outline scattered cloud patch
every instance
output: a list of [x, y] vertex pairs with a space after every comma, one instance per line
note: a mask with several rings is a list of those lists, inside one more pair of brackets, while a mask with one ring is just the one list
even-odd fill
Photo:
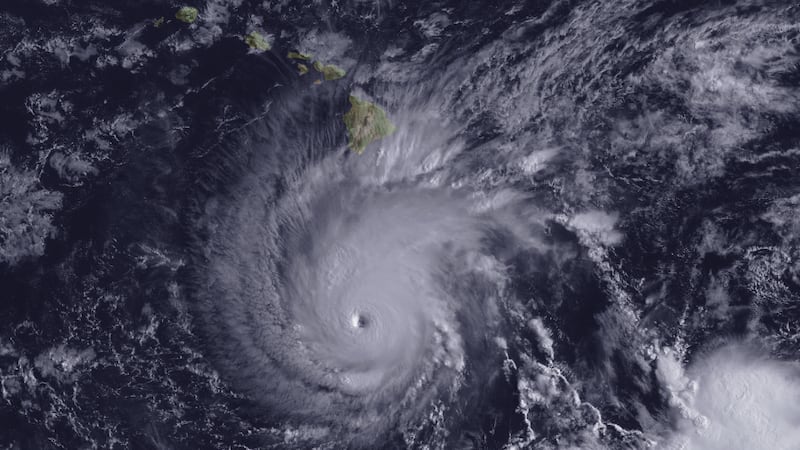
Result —
[[621, 242], [623, 235], [614, 228], [619, 216], [615, 213], [609, 213], [601, 211], [588, 211], [574, 215], [568, 223], [581, 234], [592, 238], [607, 246], [612, 246]]
[[0, 263], [7, 263], [13, 265], [27, 258], [40, 256], [44, 253], [46, 240], [56, 234], [56, 229], [52, 222], [52, 214], [61, 208], [62, 194], [44, 189], [39, 184], [37, 176], [34, 172], [19, 170], [12, 166], [8, 153], [0, 153]]

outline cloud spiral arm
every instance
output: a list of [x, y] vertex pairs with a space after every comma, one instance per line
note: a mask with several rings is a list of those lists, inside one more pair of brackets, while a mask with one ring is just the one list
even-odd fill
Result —
[[442, 164], [429, 164], [426, 174], [403, 169], [403, 160], [413, 165], [436, 139], [433, 134], [412, 139], [402, 129], [379, 151], [359, 156], [348, 154], [317, 155], [306, 159], [303, 153], [263, 152], [233, 189], [204, 203], [201, 224], [203, 240], [195, 288], [203, 328], [224, 372], [245, 392], [265, 407], [266, 415], [303, 424], [314, 423], [348, 446], [363, 446], [393, 430], [412, 430], [436, 408], [453, 405], [465, 384], [473, 388], [490, 376], [485, 368], [485, 349], [501, 331], [502, 315], [498, 300], [503, 294], [504, 266], [495, 244], [497, 239], [527, 239], [514, 205], [523, 196], [484, 194], [442, 183]]

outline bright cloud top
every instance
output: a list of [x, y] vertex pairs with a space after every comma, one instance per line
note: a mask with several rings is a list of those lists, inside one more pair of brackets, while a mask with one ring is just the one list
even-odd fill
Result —
[[693, 364], [684, 375], [677, 363], [668, 356], [659, 360], [659, 376], [668, 386], [671, 397], [671, 403], [680, 413], [678, 424], [679, 433], [668, 441], [666, 448], [693, 450], [762, 449], [766, 450], [795, 449], [800, 441], [800, 368], [795, 364], [767, 359], [741, 347], [731, 346], [719, 350]]

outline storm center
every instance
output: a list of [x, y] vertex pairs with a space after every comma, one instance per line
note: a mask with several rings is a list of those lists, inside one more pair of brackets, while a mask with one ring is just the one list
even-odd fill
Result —
[[351, 318], [351, 324], [353, 328], [365, 328], [368, 324], [368, 318], [364, 315], [360, 313], [354, 313]]

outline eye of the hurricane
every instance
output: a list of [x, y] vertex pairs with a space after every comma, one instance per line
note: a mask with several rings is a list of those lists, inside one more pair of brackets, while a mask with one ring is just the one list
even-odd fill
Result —
[[[338, 179], [336, 173], [359, 169], [338, 166], [347, 162], [334, 161], [307, 168], [287, 190], [269, 198], [271, 183], [241, 187], [233, 201], [207, 208], [214, 220], [225, 217], [203, 252], [210, 257], [201, 294], [213, 343], [220, 346], [220, 359], [232, 380], [266, 406], [258, 411], [299, 424], [317, 423], [336, 435], [345, 448], [367, 447], [394, 430], [417, 430], [429, 415], [453, 402], [468, 376], [485, 377], [485, 372], [466, 370], [471, 351], [482, 348], [485, 334], [495, 333], [499, 320], [494, 302], [503, 286], [494, 281], [503, 266], [487, 249], [485, 239], [496, 226], [496, 218], [475, 206], [472, 198], [449, 190], [409, 185], [387, 187]], [[491, 364], [476, 356], [477, 364]], [[245, 180], [263, 183], [259, 177]]]
[[351, 317], [351, 323], [352, 327], [357, 329], [366, 328], [369, 324], [369, 320], [367, 316], [361, 313], [354, 313]]

